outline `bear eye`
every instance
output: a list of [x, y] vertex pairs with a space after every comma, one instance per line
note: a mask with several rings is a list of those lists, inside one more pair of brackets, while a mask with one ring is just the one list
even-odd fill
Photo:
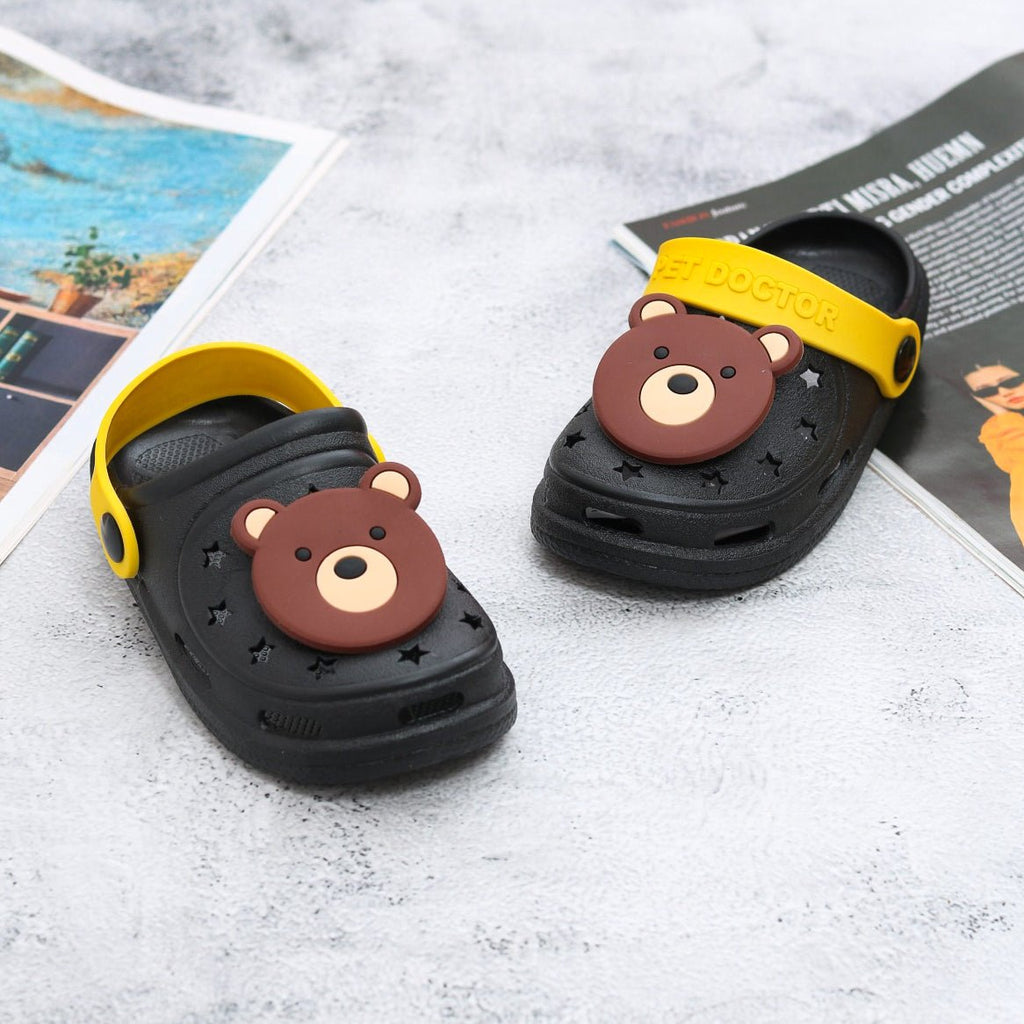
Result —
[[386, 532], [384, 528], [380, 526], [375, 526], [370, 529], [369, 534], [370, 537], [375, 540], [381, 540], [386, 536]]
[[669, 349], [663, 346], [659, 346], [654, 350], [653, 355], [658, 359], [663, 359], [667, 358], [669, 354]]
[[295, 550], [294, 554], [296, 559], [303, 562], [308, 561], [311, 557], [311, 551], [305, 547], [300, 547]]
[[721, 369], [720, 374], [724, 379], [729, 379], [735, 376], [736, 372], [735, 368], [731, 366], [726, 366]]

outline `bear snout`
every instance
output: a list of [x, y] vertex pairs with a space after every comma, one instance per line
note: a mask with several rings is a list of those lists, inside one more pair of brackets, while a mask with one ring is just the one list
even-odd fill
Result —
[[389, 602], [398, 590], [398, 575], [394, 565], [388, 557], [376, 549], [360, 545], [351, 545], [331, 551], [321, 562], [316, 572], [316, 587], [322, 599], [333, 608], [346, 613], [373, 612]]
[[644, 414], [654, 423], [664, 426], [681, 426], [694, 422], [704, 416], [714, 403], [716, 392], [714, 383], [705, 371], [693, 365], [681, 364], [664, 367], [651, 374], [642, 384], [639, 394], [639, 402]]

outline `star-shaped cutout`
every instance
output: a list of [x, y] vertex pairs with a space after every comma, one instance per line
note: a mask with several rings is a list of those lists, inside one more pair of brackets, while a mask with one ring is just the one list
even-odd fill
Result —
[[799, 423], [793, 428], [806, 439], [813, 441], [817, 441], [816, 424], [808, 420], [805, 417], [801, 417]]
[[718, 490], [727, 484], [727, 481], [716, 468], [713, 470], [701, 470], [701, 486], [714, 490]]
[[336, 658], [328, 658], [318, 655], [314, 664], [307, 667], [309, 671], [314, 674], [315, 679], [320, 680], [325, 674], [334, 674], [334, 666], [337, 660]]
[[807, 388], [816, 388], [820, 386], [818, 382], [821, 375], [809, 367], [798, 376], [803, 379]]
[[482, 618], [483, 617], [466, 612], [460, 621], [470, 626], [474, 631], [482, 627]]
[[591, 404], [590, 400], [582, 406], [576, 415], [578, 416], [582, 415], [586, 413], [590, 410]]
[[775, 477], [780, 476], [779, 468], [782, 464], [782, 460], [775, 457], [769, 452], [767, 452], [764, 458], [758, 460], [759, 463], [771, 469]]
[[319, 492], [319, 488], [314, 484], [309, 484], [307, 493], [315, 493]]
[[563, 446], [571, 449], [577, 444], [585, 440], [584, 435], [580, 432], [576, 432], [566, 435]]
[[423, 649], [417, 644], [410, 648], [400, 650], [400, 662], [410, 661], [418, 665], [423, 657], [430, 653], [430, 651]]
[[225, 556], [225, 552], [221, 551], [217, 542], [215, 542], [208, 548], [203, 548], [204, 556], [203, 568], [214, 568], [218, 569], [222, 568], [222, 562]]
[[614, 467], [613, 471], [619, 473], [624, 481], [636, 477], [643, 478], [642, 467], [639, 465], [634, 465], [624, 460], [621, 465]]
[[467, 589], [460, 581], [456, 579], [455, 582], [458, 591], [468, 593]]
[[252, 664], [266, 664], [269, 660], [271, 652], [274, 649], [274, 645], [268, 643], [262, 636], [257, 644], [249, 648], [249, 651], [252, 656]]
[[225, 626], [228, 618], [232, 613], [226, 606], [226, 601], [222, 601], [219, 605], [208, 607], [210, 615], [208, 622], [209, 625]]

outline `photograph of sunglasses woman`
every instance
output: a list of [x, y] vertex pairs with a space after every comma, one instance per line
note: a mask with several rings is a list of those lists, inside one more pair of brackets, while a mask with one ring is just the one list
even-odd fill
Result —
[[996, 465], [1010, 476], [1009, 506], [1011, 522], [1024, 545], [1024, 376], [999, 362], [987, 365], [978, 365], [963, 376], [973, 398], [992, 414], [982, 425], [978, 439], [986, 448]]

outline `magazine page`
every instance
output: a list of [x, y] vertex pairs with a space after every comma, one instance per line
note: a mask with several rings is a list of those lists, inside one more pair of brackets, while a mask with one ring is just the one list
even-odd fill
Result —
[[341, 140], [332, 132], [177, 101], [114, 83], [11, 31], [0, 29], [0, 185], [4, 198], [0, 232], [0, 562], [12, 550], [87, 455], [103, 413], [127, 382], [191, 333], [206, 312], [341, 151]]
[[872, 217], [902, 234], [928, 271], [931, 302], [920, 367], [912, 385], [896, 405], [894, 416], [872, 459], [873, 466], [1024, 593], [1024, 337], [1018, 324], [1024, 293], [1024, 53], [991, 66], [924, 109], [856, 147], [779, 181], [624, 225], [613, 237], [647, 272], [653, 268], [657, 248], [668, 238], [691, 234], [742, 242], [764, 223], [803, 210], [834, 210]]

